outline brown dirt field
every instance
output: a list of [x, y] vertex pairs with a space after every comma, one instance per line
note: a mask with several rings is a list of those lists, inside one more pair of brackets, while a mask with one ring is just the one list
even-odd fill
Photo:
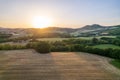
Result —
[[110, 65], [108, 61], [111, 60], [111, 59], [95, 55], [86, 53], [78, 52], [80, 53], [72, 52], [56, 52], [48, 54], [40, 54], [36, 52], [33, 50], [14, 50], [12, 51], [0, 51], [0, 80], [120, 80], [120, 70], [119, 70], [111, 65]]

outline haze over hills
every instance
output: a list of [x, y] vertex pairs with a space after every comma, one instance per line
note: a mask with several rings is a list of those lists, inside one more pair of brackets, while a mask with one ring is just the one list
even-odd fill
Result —
[[72, 29], [74, 28], [65, 28], [55, 27], [41, 28], [42, 29], [38, 28], [11, 28], [13, 29], [9, 28], [6, 28], [0, 27], [0, 31], [1, 33], [16, 34], [20, 34], [25, 35], [32, 34], [32, 32], [36, 32], [37, 31], [45, 33], [47, 32], [48, 33], [63, 33], [70, 34], [75, 36], [79, 36], [85, 34], [97, 34], [106, 33], [112, 30], [112, 31], [116, 29], [116, 28], [120, 28], [120, 25], [110, 26], [103, 26], [98, 24], [94, 24], [92, 25], [87, 25], [80, 28]]
[[50, 27], [42, 29], [40, 30], [48, 31], [49, 32], [53, 32], [51, 33], [55, 32], [66, 33], [75, 35], [79, 35], [83, 33], [99, 33], [110, 30], [117, 29], [115, 28], [120, 28], [120, 25], [110, 26], [103, 26], [98, 24], [95, 24], [91, 25], [87, 25], [80, 28], [72, 29], [74, 28], [66, 28], [54, 27]]

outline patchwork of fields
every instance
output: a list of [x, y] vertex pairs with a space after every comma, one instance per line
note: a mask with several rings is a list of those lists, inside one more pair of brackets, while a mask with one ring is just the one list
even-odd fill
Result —
[[111, 59], [95, 55], [86, 53], [78, 52], [80, 53], [70, 52], [56, 52], [48, 54], [40, 54], [36, 52], [33, 50], [14, 50], [12, 51], [0, 51], [0, 80], [120, 80], [120, 70], [117, 69], [111, 65], [110, 65], [108, 61], [111, 60]]
[[93, 46], [94, 48], [105, 49], [111, 48], [112, 49], [120, 49], [120, 47], [115, 45], [109, 44], [99, 44], [101, 45], [97, 45]]
[[[71, 39], [80, 39], [91, 40], [95, 37], [79, 37], [77, 38], [41, 38], [37, 40], [42, 41], [59, 41]], [[116, 36], [100, 36], [96, 37], [96, 38], [100, 39], [101, 37], [112, 38], [116, 38]]]

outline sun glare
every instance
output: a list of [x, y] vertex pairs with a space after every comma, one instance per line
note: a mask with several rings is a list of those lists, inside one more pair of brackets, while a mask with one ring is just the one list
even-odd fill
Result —
[[48, 18], [49, 17], [38, 16], [36, 17], [34, 17], [33, 20], [32, 24], [34, 28], [43, 28], [51, 26], [52, 23], [52, 19]]

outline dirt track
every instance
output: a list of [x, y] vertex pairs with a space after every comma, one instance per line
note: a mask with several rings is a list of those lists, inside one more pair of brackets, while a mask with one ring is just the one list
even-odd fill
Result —
[[56, 53], [44, 54], [39, 54], [33, 50], [16, 50], [12, 51], [0, 51], [0, 80], [120, 80], [120, 70], [119, 70], [115, 68], [107, 62], [110, 60], [110, 59], [95, 55], [84, 53], [77, 53], [71, 52], [67, 53], [67, 52], [62, 53], [54, 52]]

